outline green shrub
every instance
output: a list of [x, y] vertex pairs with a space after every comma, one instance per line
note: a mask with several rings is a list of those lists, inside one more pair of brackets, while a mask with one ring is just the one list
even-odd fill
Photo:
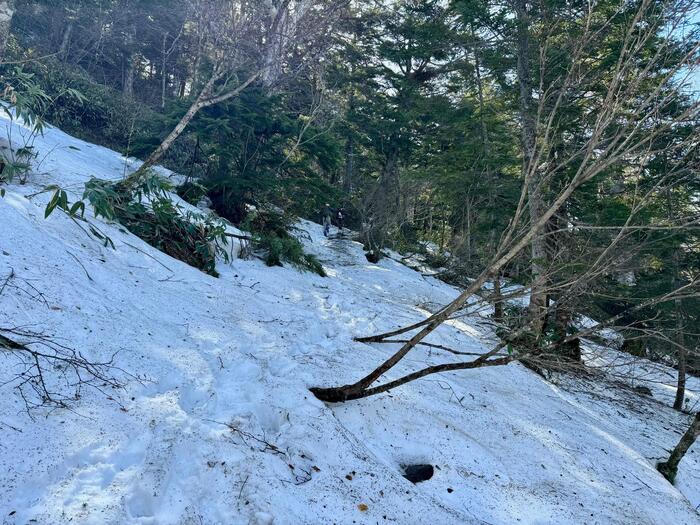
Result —
[[268, 266], [282, 266], [283, 261], [287, 262], [299, 268], [311, 271], [321, 276], [327, 276], [321, 264], [315, 256], [304, 252], [302, 244], [295, 238], [291, 236], [287, 237], [281, 237], [274, 235], [257, 234], [253, 236], [256, 247], [264, 250], [266, 254], [264, 260]]
[[321, 264], [315, 256], [304, 252], [302, 243], [288, 232], [293, 228], [293, 217], [277, 210], [271, 209], [260, 209], [249, 213], [245, 221], [241, 224], [242, 228], [251, 233], [254, 247], [264, 252], [263, 259], [268, 266], [282, 266], [284, 261], [300, 269], [311, 271], [321, 276], [327, 276]]
[[[54, 186], [47, 187], [46, 191], [55, 191], [44, 212], [47, 218], [55, 209], [61, 209], [72, 218], [84, 220], [85, 200], [94, 208], [96, 217], [102, 216], [109, 220], [114, 220], [151, 245], [171, 256], [216, 277], [216, 259], [218, 255], [228, 261], [226, 224], [221, 220], [186, 210], [173, 203], [168, 194], [171, 189], [168, 183], [151, 172], [134, 185], [92, 178], [86, 185], [83, 200], [70, 205], [65, 190]], [[88, 222], [90, 232], [107, 245], [114, 247], [111, 239], [98, 230], [95, 226]]]
[[228, 260], [228, 255], [224, 247], [227, 243], [225, 223], [208, 216], [184, 210], [170, 199], [167, 193], [171, 188], [165, 180], [151, 173], [141, 179], [136, 186], [128, 186], [121, 182], [115, 183], [94, 178], [86, 184], [85, 197], [95, 209], [96, 214], [118, 222], [124, 226], [131, 232], [158, 249], [171, 256], [214, 276], [219, 276], [215, 269], [217, 254]]
[[248, 231], [255, 233], [263, 233], [280, 237], [284, 237], [289, 236], [289, 231], [292, 227], [294, 221], [292, 216], [281, 211], [270, 207], [265, 207], [251, 211], [241, 226]]

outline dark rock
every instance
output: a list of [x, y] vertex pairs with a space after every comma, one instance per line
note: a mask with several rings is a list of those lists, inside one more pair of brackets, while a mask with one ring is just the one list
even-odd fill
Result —
[[427, 464], [418, 464], [416, 465], [408, 465], [404, 467], [404, 477], [408, 480], [415, 484], [421, 482], [431, 479], [434, 473], [434, 466]]
[[378, 263], [382, 256], [381, 252], [378, 252], [373, 251], [365, 253], [366, 259], [371, 263]]

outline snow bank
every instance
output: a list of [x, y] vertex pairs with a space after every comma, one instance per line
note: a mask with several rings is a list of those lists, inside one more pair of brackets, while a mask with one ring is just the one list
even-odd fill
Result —
[[[308, 248], [320, 257], [330, 276], [325, 278], [287, 268], [266, 268], [261, 262], [237, 260], [221, 266], [218, 280], [160, 253], [114, 224], [99, 223], [115, 242], [116, 251], [101, 246], [62, 213], [43, 219], [44, 196], [26, 198], [48, 184], [59, 184], [79, 195], [88, 177], [119, 178], [130, 164], [117, 154], [50, 129], [36, 141], [41, 161], [28, 186], [12, 186], [0, 203], [0, 280], [10, 272], [43, 292], [45, 304], [13, 289], [0, 294], [0, 326], [21, 325], [48, 332], [95, 360], [116, 354], [116, 365], [140, 378], [106, 396], [87, 390], [71, 409], [27, 414], [10, 384], [0, 388], [0, 515], [5, 523], [157, 524], [474, 523], [700, 523], [700, 451], [696, 446], [682, 463], [677, 490], [654, 470], [654, 464], [677, 440], [688, 421], [657, 400], [618, 387], [613, 376], [549, 384], [519, 365], [432, 376], [381, 396], [330, 407], [308, 394], [309, 386], [342, 384], [356, 379], [389, 355], [390, 345], [369, 346], [353, 342], [353, 336], [374, 333], [425, 317], [424, 304], [442, 304], [455, 296], [457, 290], [391, 260], [368, 264], [358, 243], [324, 238], [318, 225], [303, 222]], [[494, 345], [494, 335], [475, 318], [465, 317], [438, 330], [431, 341], [478, 354]], [[451, 354], [420, 349], [407, 357], [395, 374], [451, 359]], [[433, 479], [415, 486], [402, 477], [402, 464], [429, 463], [436, 467]], [[12, 359], [0, 359], [0, 378], [12, 372]], [[660, 369], [658, 390], [673, 382], [666, 369]]]

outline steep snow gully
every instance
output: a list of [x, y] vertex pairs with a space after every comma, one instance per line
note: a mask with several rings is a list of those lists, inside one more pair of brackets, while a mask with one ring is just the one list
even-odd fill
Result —
[[[42, 217], [48, 194], [31, 195], [54, 183], [78, 196], [89, 177], [117, 178], [130, 168], [130, 162], [113, 152], [50, 129], [34, 143], [40, 157], [27, 186], [9, 186], [0, 204], [0, 283], [9, 274], [42, 294], [43, 299], [9, 286], [0, 295], [0, 326], [20, 326], [43, 332], [97, 361], [114, 357], [126, 387], [101, 392], [87, 388], [69, 409], [26, 412], [12, 382], [0, 387], [0, 521], [6, 524], [294, 524], [351, 523], [452, 524], [567, 523], [700, 524], [700, 450], [695, 446], [682, 463], [676, 488], [655, 472], [654, 464], [676, 442], [688, 419], [670, 409], [672, 370], [648, 362], [629, 364], [638, 384], [649, 386], [653, 397], [642, 396], [602, 374], [597, 380], [565, 377], [549, 384], [519, 365], [446, 374], [414, 382], [388, 394], [336, 406], [326, 406], [308, 393], [309, 386], [350, 382], [387, 356], [391, 345], [369, 346], [353, 342], [353, 336], [373, 333], [425, 317], [428, 306], [447, 302], [457, 290], [388, 259], [370, 265], [355, 242], [324, 239], [318, 224], [300, 222], [300, 234], [328, 271], [327, 279], [288, 268], [266, 268], [260, 261], [236, 259], [220, 266], [217, 280], [162, 254], [113, 224], [96, 221], [115, 242], [115, 250], [102, 246], [62, 213]], [[490, 327], [477, 316], [466, 316], [439, 329], [431, 341], [481, 353], [495, 342]], [[409, 356], [395, 374], [450, 359], [450, 354], [420, 349]], [[416, 485], [403, 478], [405, 464], [434, 465], [432, 478]], [[622, 354], [589, 343], [585, 353], [591, 361], [626, 361]], [[17, 359], [5, 352], [0, 360], [0, 383], [17, 371]], [[2, 127], [12, 126], [16, 148], [27, 130], [3, 120]], [[697, 403], [700, 381], [690, 381], [690, 403]]]

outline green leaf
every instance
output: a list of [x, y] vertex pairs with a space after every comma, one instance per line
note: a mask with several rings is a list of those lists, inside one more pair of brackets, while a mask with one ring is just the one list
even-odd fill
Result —
[[52, 197], [46, 207], [45, 212], [45, 218], [48, 218], [53, 212], [58, 205], [60, 201], [60, 196], [61, 190], [57, 189], [54, 193]]
[[77, 216], [77, 212], [80, 211], [80, 216], [84, 218], [85, 208], [85, 203], [82, 201], [78, 201], [72, 205], [69, 211], [70, 215], [74, 217]]
[[63, 190], [61, 190], [60, 193], [59, 200], [59, 204], [58, 202], [59, 207], [66, 211], [68, 211], [68, 200], [67, 193]]

